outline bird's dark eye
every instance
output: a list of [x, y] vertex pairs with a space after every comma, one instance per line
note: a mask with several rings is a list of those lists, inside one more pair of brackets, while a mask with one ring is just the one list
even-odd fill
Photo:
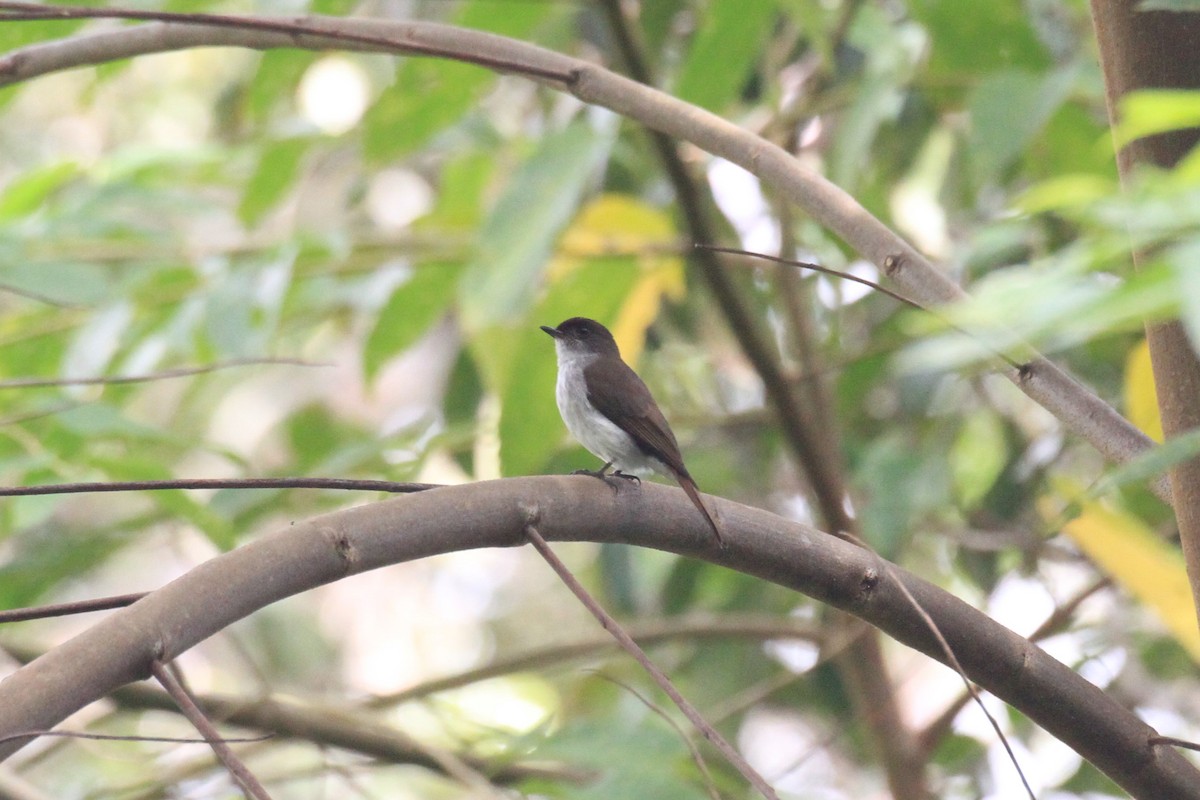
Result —
[[579, 331], [579, 338], [586, 338], [590, 335], [590, 331], [586, 328], [580, 328]]

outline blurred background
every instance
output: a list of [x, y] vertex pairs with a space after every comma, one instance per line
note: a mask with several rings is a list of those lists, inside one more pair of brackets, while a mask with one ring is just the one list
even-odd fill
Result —
[[[814, 468], [845, 488], [859, 533], [886, 556], [1028, 636], [1049, 620], [1040, 644], [1169, 735], [1200, 739], [1196, 625], [1168, 508], [997, 375], [994, 349], [1032, 340], [1150, 433], [1160, 436], [1140, 321], [1178, 313], [1196, 330], [1197, 163], [1144, 176], [1120, 194], [1090, 18], [1083, 0], [753, 0], [498, 0], [226, 2], [145, 1], [139, 9], [426, 19], [485, 29], [634, 73], [789, 149], [801, 163], [836, 182], [974, 293], [973, 302], [934, 318], [851, 282], [741, 258], [719, 261], [726, 283], [714, 283], [690, 244], [700, 238], [880, 279], [874, 267], [743, 170], [686, 144], [668, 148], [683, 172], [672, 173], [645, 129], [526, 80], [446, 61], [331, 52], [194, 49], [55, 73], [0, 90], [0, 469], [4, 485], [191, 477], [334, 476], [455, 483], [598, 466], [567, 434], [553, 405], [554, 347], [537, 326], [584, 314], [606, 323], [661, 403], [702, 490], [827, 528], [810, 488]], [[743, 796], [740, 780], [707, 750], [708, 778], [689, 753], [691, 733], [630, 659], [619, 654], [531, 551], [466, 551], [354, 577], [264, 609], [179, 660], [194, 690], [252, 704], [268, 696], [416, 742], [409, 759], [336, 743], [316, 729], [242, 750], [276, 798], [657, 797]], [[555, 547], [697, 704], [787, 796], [820, 799], [893, 797], [868, 712], [835, 659], [847, 624], [809, 599], [737, 573], [651, 550], [581, 544]], [[7, 608], [153, 589], [220, 552], [315, 514], [379, 499], [361, 492], [228, 490], [6, 499], [0, 506], [0, 603]], [[0, 767], [0, 797], [229, 798], [230, 781], [204, 746], [40, 740]], [[1021, 787], [994, 734], [951, 671], [887, 641], [879, 681], [894, 692], [901, 721], [920, 746], [921, 782], [940, 798], [1018, 797]], [[1106, 778], [1017, 713], [987, 697], [1039, 798], [1123, 797]], [[821, 443], [822, 463], [805, 463], [781, 429], [761, 372], [727, 311], [741, 304]], [[82, 711], [64, 727], [140, 735], [192, 735], [184, 720], [121, 695]], [[6, 670], [91, 624], [86, 616], [5, 626]], [[121, 27], [129, 22], [2, 22], [0, 51]], [[1127, 269], [1131, 225], [1162, 255], [1135, 277]], [[140, 376], [201, 367], [204, 373], [125, 383], [71, 385], [64, 380]], [[1179, 111], [1165, 99], [1140, 111], [1152, 123]]]

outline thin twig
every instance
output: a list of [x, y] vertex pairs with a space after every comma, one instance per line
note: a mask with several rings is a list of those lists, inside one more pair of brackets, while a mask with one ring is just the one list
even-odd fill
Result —
[[79, 304], [61, 300], [36, 292], [6, 283], [0, 283], [0, 292], [6, 292], [27, 299], [60, 308], [79, 308]]
[[980, 709], [997, 735], [1017, 773], [1030, 799], [1036, 800], [1036, 796], [1026, 777], [1008, 740], [994, 717], [985, 706], [978, 691], [967, 675], [937, 624], [911, 593], [907, 586], [894, 571], [889, 563], [880, 558], [880, 562], [889, 576], [934, 636], [945, 656], [948, 664], [958, 674], [971, 698]]
[[657, 715], [675, 730], [687, 748], [693, 760], [704, 779], [710, 797], [714, 800], [721, 800], [720, 795], [716, 788], [714, 780], [701, 751], [678, 723], [666, 713], [663, 708], [649, 699], [631, 685], [616, 678], [602, 673], [597, 670], [590, 670], [597, 676], [623, 689], [637, 699], [653, 713]]
[[15, 496], [160, 490], [251, 489], [279, 489], [302, 488], [409, 493], [439, 488], [438, 484], [386, 481], [382, 480], [329, 478], [299, 478], [178, 479], [113, 482], [86, 482], [42, 485], [23, 487], [0, 487], [0, 497]]
[[789, 266], [815, 271], [861, 284], [919, 310], [928, 310], [919, 303], [878, 283], [847, 272], [816, 264], [764, 253], [735, 248], [696, 242], [693, 246], [698, 249], [725, 254], [749, 257]]
[[83, 19], [126, 19], [255, 30], [293, 36], [312, 35], [348, 43], [369, 45], [395, 51], [458, 60], [496, 71], [519, 74], [569, 85], [574, 78], [574, 73], [536, 67], [524, 62], [428, 45], [393, 37], [358, 34], [329, 29], [295, 20], [277, 20], [231, 15], [147, 11], [117, 8], [89, 8], [54, 6], [37, 3], [0, 2], [0, 21], [29, 21]]
[[525, 527], [526, 536], [563, 582], [598, 621], [638, 662], [703, 736], [715, 746], [725, 757], [763, 796], [772, 800], [779, 800], [775, 791], [726, 739], [709, 724], [692, 704], [680, 694], [668, 677], [654, 664], [637, 644], [585, 589], [553, 551], [537, 530], [533, 522], [528, 522]]
[[805, 262], [764, 253], [697, 242], [695, 248], [719, 253], [749, 257], [818, 272], [858, 283], [873, 289], [911, 307], [928, 313], [951, 328], [973, 339], [1014, 370], [1022, 370], [1026, 365], [995, 349], [967, 330], [951, 321], [946, 316], [878, 283], [847, 272], [809, 262]]
[[[105, 741], [150, 742], [189, 744], [209, 744], [210, 740], [202, 738], [103, 734], [75, 731], [53, 730], [37, 730], [11, 734], [0, 738], [0, 743], [23, 738], [55, 737]], [[275, 737], [275, 733], [268, 733], [257, 736], [220, 739], [226, 743], [257, 743], [269, 740]]]
[[254, 800], [271, 800], [270, 795], [258, 780], [219, 735], [212, 723], [197, 705], [181, 683], [162, 660], [156, 659], [151, 662], [150, 668], [153, 675], [172, 697], [183, 713], [196, 728], [210, 745], [220, 761], [224, 764], [237, 784]]
[[126, 607], [143, 598], [147, 593], [142, 592], [77, 601], [23, 608], [0, 610], [0, 624], [56, 617]]
[[1190, 741], [1167, 736], [1156, 735], [1149, 738], [1150, 745], [1168, 745], [1196, 751], [1200, 751], [1200, 743]]
[[235, 367], [262, 365], [285, 365], [311, 367], [329, 367], [335, 365], [324, 362], [313, 362], [292, 358], [244, 358], [203, 366], [171, 369], [158, 372], [135, 375], [109, 376], [46, 379], [42, 378], [19, 378], [0, 381], [0, 390], [22, 388], [39, 388], [84, 385], [113, 385], [137, 383], [197, 375]]
[[[1047, 618], [1026, 638], [1035, 643], [1059, 631], [1070, 619], [1081, 604], [1095, 593], [1112, 585], [1112, 579], [1105, 576], [1098, 579], [1081, 590], [1061, 605], [1055, 608]], [[923, 751], [927, 753], [931, 752], [941, 738], [950, 728], [953, 721], [961, 711], [972, 699], [971, 692], [965, 692], [953, 701], [931, 722], [918, 734], [917, 739]]]

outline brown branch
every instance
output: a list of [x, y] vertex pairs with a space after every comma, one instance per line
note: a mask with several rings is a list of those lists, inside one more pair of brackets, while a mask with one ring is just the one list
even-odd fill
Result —
[[[1121, 99], [1130, 92], [1142, 89], [1200, 89], [1200, 50], [1195, 45], [1200, 36], [1200, 12], [1147, 11], [1119, 0], [1092, 0], [1091, 6], [1105, 82], [1107, 107], [1111, 123], [1116, 126]], [[1168, 440], [1200, 429], [1200, 359], [1183, 323], [1177, 319], [1146, 325], [1146, 332], [1164, 435]], [[1179, 535], [1196, 614], [1200, 621], [1200, 457], [1173, 464], [1168, 473]], [[1117, 152], [1118, 170], [1123, 184], [1128, 182], [1138, 164], [1170, 168], [1186, 157], [1200, 138], [1200, 129], [1189, 127], [1134, 141]], [[1131, 253], [1134, 266], [1139, 269], [1149, 255], [1136, 245]]]
[[525, 524], [525, 534], [533, 546], [575, 596], [613, 637], [642, 667], [692, 724], [761, 795], [769, 800], [778, 800], [778, 796], [770, 785], [720, 733], [708, 723], [696, 708], [676, 688], [665, 673], [653, 663], [645, 652], [620, 625], [586, 590], [554, 552], [538, 531], [535, 524], [539, 514], [536, 506], [528, 506], [529, 521]]
[[254, 800], [271, 800], [269, 793], [236, 755], [217, 731], [203, 711], [197, 706], [190, 694], [165, 662], [155, 658], [150, 665], [150, 671], [177, 704], [182, 712], [210, 745], [217, 757], [226, 767], [237, 784]]
[[[1038, 642], [1058, 632], [1067, 625], [1080, 605], [1088, 598], [1099, 591], [1112, 585], [1111, 578], [1102, 577], [1085, 587], [1053, 611], [1028, 638], [1032, 642]], [[931, 753], [938, 743], [951, 729], [953, 722], [964, 707], [976, 697], [977, 693], [970, 688], [950, 703], [945, 710], [919, 733], [917, 738], [923, 752]]]
[[[711, 532], [681, 490], [648, 482], [616, 498], [608, 487], [583, 475], [510, 479], [444, 487], [359, 506], [290, 525], [204, 563], [130, 607], [108, 614], [88, 629], [9, 675], [0, 685], [0, 735], [56, 726], [68, 715], [126, 683], [144, 678], [149, 660], [175, 656], [258, 609], [298, 592], [392, 563], [471, 548], [517, 546], [525, 541], [526, 508], [540, 508], [538, 531], [549, 541], [625, 542], [700, 558], [806, 593], [817, 600], [851, 612], [904, 643], [941, 661], [945, 653], [894, 585], [901, 580], [932, 619], [970, 678], [1067, 744], [1138, 799], [1200, 800], [1200, 772], [1170, 748], [1153, 748], [1147, 741], [1157, 733], [1114, 699], [1029, 642], [948, 593], [896, 567], [879, 581], [876, 556], [827, 534], [763, 511], [711, 496], [707, 498], [724, 522], [728, 550], [711, 549]], [[0, 747], [0, 759], [18, 748], [11, 743]]]

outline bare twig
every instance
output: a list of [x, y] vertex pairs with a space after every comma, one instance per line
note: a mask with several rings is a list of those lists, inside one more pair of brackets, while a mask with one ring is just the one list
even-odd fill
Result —
[[859, 283], [909, 306], [928, 313], [951, 328], [975, 340], [1008, 366], [1016, 370], [1022, 369], [1024, 365], [1006, 354], [995, 349], [969, 331], [949, 320], [946, 316], [878, 283], [847, 272], [809, 262], [735, 248], [719, 246], [702, 243], [695, 243], [694, 247], [720, 253], [750, 257], [803, 269], [814, 271]]
[[1200, 752], [1200, 743], [1167, 736], [1151, 736], [1148, 742], [1152, 745], [1168, 745]]
[[0, 390], [23, 388], [39, 388], [84, 385], [115, 385], [145, 382], [191, 376], [237, 367], [261, 365], [285, 365], [309, 367], [328, 367], [333, 365], [329, 363], [313, 362], [291, 358], [243, 358], [204, 366], [172, 369], [151, 373], [135, 375], [42, 379], [44, 378], [19, 378], [0, 381]]
[[125, 607], [144, 597], [147, 593], [134, 593], [122, 595], [24, 608], [0, 610], [0, 624], [70, 615]]
[[150, 664], [151, 672], [163, 687], [172, 697], [184, 714], [210, 745], [220, 761], [224, 764], [237, 784], [254, 800], [271, 800], [269, 793], [236, 755], [215, 728], [165, 662], [155, 659]]
[[79, 19], [123, 19], [159, 21], [295, 35], [301, 33], [321, 36], [349, 44], [370, 45], [400, 52], [459, 60], [500, 72], [508, 72], [560, 83], [569, 83], [573, 77], [570, 72], [538, 68], [523, 61], [491, 57], [483, 54], [464, 54], [458, 51], [391, 37], [329, 30], [308, 25], [303, 19], [279, 20], [233, 15], [147, 11], [115, 8], [94, 9], [19, 2], [0, 2], [0, 20], [23, 21]]
[[724, 254], [744, 256], [768, 261], [779, 264], [818, 272], [861, 284], [919, 310], [928, 310], [921, 304], [876, 282], [851, 273], [817, 264], [779, 256], [737, 248], [715, 245], [697, 241], [693, 246], [698, 249]]
[[638, 700], [653, 713], [666, 722], [679, 736], [684, 743], [703, 778], [710, 797], [714, 800], [721, 800], [703, 754], [683, 728], [660, 706], [649, 699], [631, 685], [616, 678], [593, 670], [599, 677], [623, 689]]
[[87, 493], [104, 493], [134, 491], [234, 489], [278, 489], [301, 488], [408, 493], [438, 488], [438, 484], [432, 484], [364, 479], [352, 479], [311, 477], [307, 478], [169, 479], [165, 480], [66, 483], [19, 487], [0, 487], [0, 497]]
[[[1071, 618], [1083, 602], [1097, 592], [1111, 585], [1112, 581], [1107, 577], [1101, 577], [1081, 590], [1055, 609], [1051, 613], [1028, 638], [1032, 642], [1037, 642], [1059, 631]], [[929, 753], [950, 728], [954, 720], [966, 705], [976, 698], [976, 693], [969, 686], [967, 691], [953, 701], [931, 722], [917, 736], [923, 752]]]
[[997, 721], [984, 704], [974, 684], [970, 679], [937, 624], [916, 599], [888, 562], [880, 558], [880, 564], [913, 608], [934, 637], [946, 658], [946, 662], [960, 677], [968, 694], [982, 712], [999, 739], [1018, 775], [1030, 799], [1035, 800], [1036, 796], [1028, 781], [1012, 747]]
[[778, 800], [778, 796], [768, 783], [715, 728], [710, 725], [690, 702], [680, 694], [668, 677], [655, 665], [638, 645], [586, 590], [553, 551], [532, 522], [526, 522], [525, 535], [563, 582], [598, 621], [638, 662], [703, 736], [714, 745], [757, 791], [770, 800]]
[[6, 283], [0, 283], [0, 292], [4, 292], [48, 305], [61, 308], [78, 308], [78, 304], [64, 301], [36, 292]]
[[[0, 738], [0, 743], [16, 739], [29, 738], [55, 737], [104, 741], [181, 743], [186, 744], [198, 743], [207, 745], [211, 741], [203, 738], [104, 734], [76, 731], [52, 730], [40, 730], [11, 734]], [[274, 734], [269, 733], [260, 736], [250, 737], [225, 738], [220, 741], [227, 743], [256, 743], [266, 741], [274, 737]]]

